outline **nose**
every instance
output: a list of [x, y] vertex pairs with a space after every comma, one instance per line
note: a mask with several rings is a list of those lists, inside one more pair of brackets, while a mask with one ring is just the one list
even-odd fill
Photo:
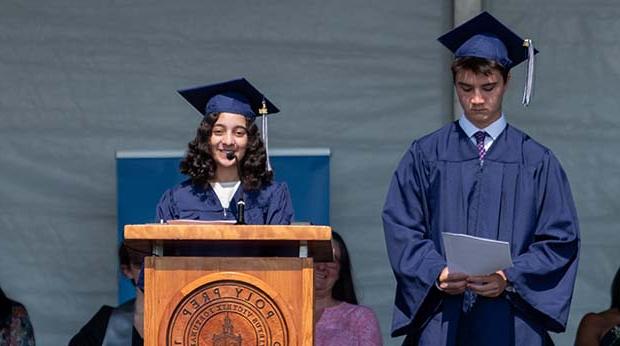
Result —
[[481, 92], [479, 90], [475, 90], [471, 99], [471, 103], [474, 105], [479, 105], [484, 103], [484, 99]]
[[222, 139], [222, 143], [227, 146], [233, 146], [235, 143], [233, 134], [229, 132], [226, 132]]

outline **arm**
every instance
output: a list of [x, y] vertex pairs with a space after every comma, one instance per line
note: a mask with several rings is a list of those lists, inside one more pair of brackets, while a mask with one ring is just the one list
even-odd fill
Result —
[[[529, 245], [513, 258], [513, 266], [504, 271], [509, 283], [513, 285], [515, 292], [507, 295], [515, 307], [528, 316], [539, 318], [546, 329], [556, 332], [565, 331], [577, 269], [579, 245], [579, 232], [577, 216], [568, 181], [565, 174], [556, 158], [548, 152], [536, 172], [537, 189], [536, 194], [536, 214], [533, 220], [534, 230], [533, 234], [517, 235], [523, 237], [522, 242]], [[522, 214], [528, 211], [516, 211]]]
[[381, 333], [379, 323], [374, 312], [370, 308], [363, 306], [358, 306], [358, 310], [359, 312], [355, 322], [356, 326], [355, 329], [358, 333], [359, 343], [362, 345], [375, 346], [379, 346], [383, 345]]
[[275, 188], [271, 198], [265, 221], [266, 224], [274, 224], [287, 225], [292, 223], [294, 218], [294, 211], [289, 191], [286, 183], [280, 183]]
[[170, 190], [165, 191], [161, 198], [156, 207], [156, 222], [160, 222], [161, 219], [165, 221], [170, 220], [179, 219], [180, 217], [176, 203], [173, 194], [173, 189], [168, 189]]
[[446, 264], [442, 256], [437, 250], [435, 244], [430, 237], [428, 214], [422, 172], [421, 159], [416, 151], [416, 142], [402, 159], [393, 177], [387, 196], [383, 212], [383, 223], [388, 255], [397, 283], [396, 308], [392, 335], [400, 335], [406, 332], [406, 328], [413, 322], [414, 318], [426, 319], [430, 316], [417, 316], [422, 306], [426, 303], [435, 306], [439, 303], [438, 294], [430, 294], [433, 290], [437, 290], [435, 283]]

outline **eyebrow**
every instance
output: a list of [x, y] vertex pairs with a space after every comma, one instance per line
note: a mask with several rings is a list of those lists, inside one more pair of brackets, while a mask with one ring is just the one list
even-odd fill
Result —
[[[236, 125], [232, 127], [233, 130], [241, 128], [245, 130], [247, 130], [247, 127], [242, 125]], [[229, 128], [223, 124], [215, 124], [214, 123], [213, 128], [220, 127], [225, 129]]]
[[[499, 82], [495, 81], [497, 82], [491, 82], [483, 84], [480, 86], [483, 87], [494, 86], [498, 84]], [[474, 87], [473, 84], [471, 84], [463, 82], [457, 82], [457, 85], [467, 87]]]

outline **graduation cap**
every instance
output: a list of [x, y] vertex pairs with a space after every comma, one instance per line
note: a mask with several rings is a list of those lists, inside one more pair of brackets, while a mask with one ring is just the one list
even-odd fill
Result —
[[267, 154], [267, 169], [271, 172], [271, 167], [268, 152], [268, 130], [267, 115], [277, 113], [280, 111], [277, 107], [250, 83], [244, 78], [240, 78], [224, 82], [191, 88], [178, 90], [179, 94], [197, 110], [204, 116], [215, 113], [225, 112], [239, 114], [251, 121], [255, 120], [257, 116], [261, 116], [262, 122], [262, 129], [261, 133]]
[[240, 114], [244, 116], [250, 120], [254, 120], [257, 116], [263, 116], [269, 114], [278, 113], [279, 109], [251, 84], [244, 78], [240, 78], [224, 82], [203, 86], [186, 89], [178, 90], [178, 93], [183, 97], [197, 110], [204, 115], [215, 113], [226, 112]]
[[489, 13], [485, 11], [440, 37], [438, 39], [441, 43], [453, 52], [456, 58], [469, 57], [477, 57], [492, 60], [509, 70], [528, 59], [528, 66], [526, 74], [526, 81], [522, 103], [527, 106], [530, 101], [533, 83], [534, 67], [534, 55], [539, 52], [534, 47], [532, 40], [521, 38]]

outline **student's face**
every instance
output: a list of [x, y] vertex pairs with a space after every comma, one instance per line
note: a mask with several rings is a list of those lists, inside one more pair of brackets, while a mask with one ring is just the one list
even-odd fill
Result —
[[469, 70], [465, 70], [458, 71], [455, 77], [455, 84], [456, 92], [467, 119], [479, 128], [485, 128], [496, 120], [501, 116], [503, 96], [505, 92], [507, 84], [503, 80], [501, 73], [497, 69], [492, 69], [492, 73], [488, 75], [481, 74], [477, 74]]
[[136, 285], [139, 278], [140, 270], [141, 272], [141, 266], [139, 265], [132, 264], [128, 265], [120, 265], [122, 273]]
[[247, 122], [244, 116], [237, 114], [224, 112], [220, 113], [212, 128], [212, 132], [210, 140], [211, 153], [216, 163], [218, 168], [227, 168], [236, 166], [235, 160], [229, 160], [226, 156], [227, 151], [232, 151], [237, 156], [238, 160], [242, 160], [246, 152], [248, 141], [248, 137]]
[[334, 262], [321, 263], [317, 263], [314, 265], [315, 273], [314, 275], [315, 279], [315, 289], [322, 291], [327, 291], [331, 292], [332, 288], [339, 277], [341, 252], [340, 247], [336, 241], [332, 241], [332, 245], [334, 250]]

